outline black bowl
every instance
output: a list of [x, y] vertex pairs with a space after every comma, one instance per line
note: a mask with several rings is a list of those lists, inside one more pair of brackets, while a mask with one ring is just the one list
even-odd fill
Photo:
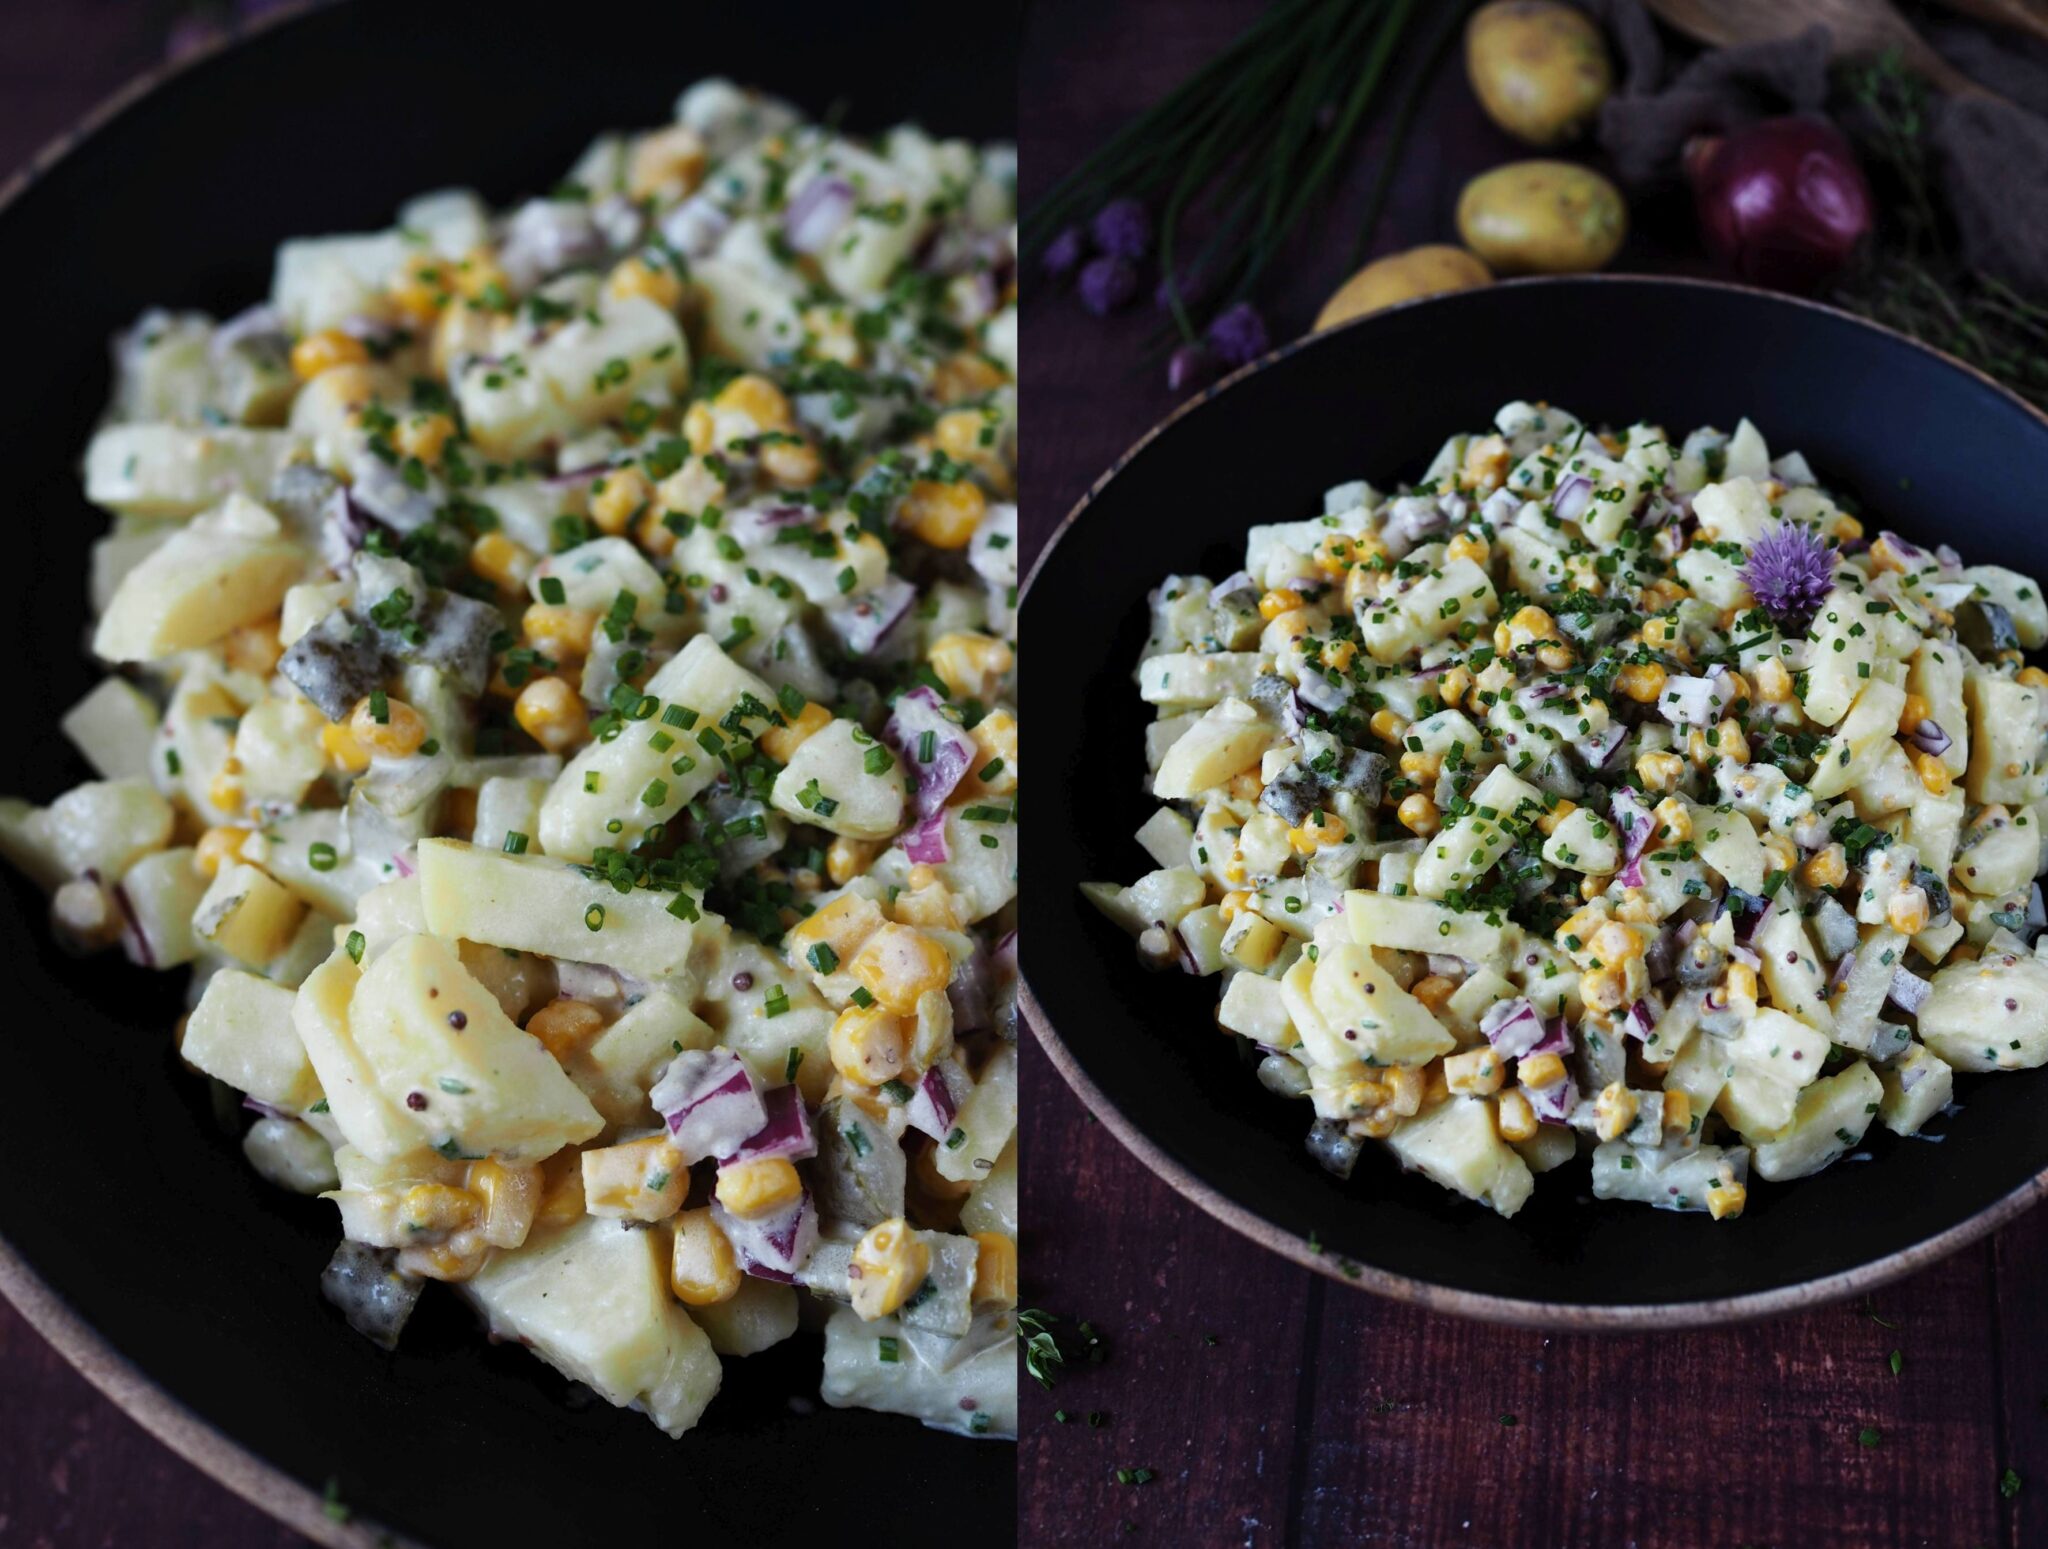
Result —
[[[671, 1442], [642, 1417], [591, 1401], [522, 1350], [487, 1345], [453, 1296], [435, 1296], [395, 1356], [355, 1336], [320, 1298], [316, 1280], [338, 1234], [332, 1206], [284, 1197], [252, 1176], [202, 1083], [176, 1067], [169, 1038], [183, 979], [53, 952], [42, 898], [0, 867], [0, 944], [16, 975], [0, 1127], [0, 1283], [84, 1369], [187, 1455], [317, 1538], [368, 1545], [372, 1534], [322, 1512], [327, 1481], [363, 1516], [430, 1543], [814, 1542], [861, 1513], [886, 1508], [894, 1541], [924, 1543], [1009, 1530], [1014, 1510], [1014, 1450], [924, 1431], [911, 1419], [821, 1408], [815, 1335], [728, 1367], [724, 1390], [697, 1431]], [[915, 118], [936, 132], [991, 137], [1013, 133], [1015, 6], [783, 4], [766, 11], [633, 0], [592, 10], [502, 1], [487, 8], [364, 0], [300, 15], [116, 101], [86, 137], [18, 180], [0, 215], [0, 274], [14, 297], [0, 415], [8, 437], [15, 557], [0, 573], [0, 636], [18, 669], [0, 788], [46, 800], [89, 774], [54, 725], [95, 678], [84, 652], [86, 551], [105, 524], [81, 499], [77, 463], [108, 392], [107, 338], [151, 304], [229, 312], [267, 293], [273, 245], [290, 235], [382, 228], [411, 193], [468, 184], [498, 203], [552, 187], [596, 132], [664, 122], [682, 85], [713, 73], [764, 85], [822, 115], [837, 102], [861, 129]]]
[[1492, 1319], [1573, 1327], [1664, 1327], [1754, 1316], [1861, 1290], [1928, 1262], [2007, 1221], [2048, 1187], [2048, 1127], [2038, 1122], [2048, 1071], [1958, 1080], [1961, 1105], [1938, 1144], [1872, 1132], [1869, 1162], [1846, 1162], [1792, 1185], [1755, 1187], [1746, 1216], [1728, 1223], [1591, 1198], [1585, 1162], [1539, 1180], [1534, 1197], [1511, 1221], [1446, 1192], [1370, 1149], [1347, 1184], [1325, 1173], [1304, 1149], [1307, 1105], [1270, 1096], [1213, 1017], [1216, 982], [1141, 970], [1128, 937], [1079, 896], [1082, 880], [1129, 880], [1151, 866], [1130, 835], [1156, 805], [1142, 790], [1144, 721], [1131, 672], [1146, 633], [1145, 593], [1169, 572], [1226, 575], [1241, 567], [1245, 527], [1317, 514], [1323, 489], [1353, 478], [1416, 478], [1448, 433], [1484, 424], [1510, 399], [1551, 400], [1596, 423], [1660, 422], [1675, 433], [1750, 416], [1776, 450], [1801, 449], [1825, 481], [1860, 500], [1868, 522], [2039, 575], [2048, 572], [2048, 534], [2034, 481], [2048, 468], [2048, 418], [1949, 358], [1830, 309], [1731, 286], [1650, 278], [1594, 277], [1514, 282], [1403, 306], [1279, 350], [1164, 422], [1082, 501], [1034, 569], [1025, 602], [1037, 683], [1060, 682], [1059, 713], [1034, 719], [1038, 796], [1023, 937], [1029, 1011], [1054, 1063], [1126, 1145], [1177, 1189], [1235, 1228], [1306, 1265], [1399, 1298]]

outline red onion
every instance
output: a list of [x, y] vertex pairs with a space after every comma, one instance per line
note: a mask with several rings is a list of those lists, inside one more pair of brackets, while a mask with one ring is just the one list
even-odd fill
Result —
[[1591, 501], [1593, 493], [1593, 482], [1581, 475], [1572, 474], [1560, 483], [1551, 501], [1553, 514], [1561, 521], [1575, 521], [1584, 513]]
[[1938, 723], [1930, 718], [1923, 718], [1908, 735], [1908, 739], [1922, 752], [1937, 757], [1946, 753], [1952, 744], [1952, 739]]
[[816, 253], [824, 248], [855, 211], [857, 197], [852, 185], [837, 177], [818, 177], [808, 183], [790, 203], [784, 215], [784, 235], [791, 248], [800, 253]]
[[905, 835], [902, 846], [906, 855], [913, 863], [937, 865], [946, 863], [950, 858], [944, 832], [946, 812], [942, 809], [931, 814]]
[[1687, 149], [1685, 162], [1705, 243], [1712, 253], [1745, 280], [1777, 289], [1808, 292], [1841, 270], [1874, 224], [1871, 190], [1844, 135], [1823, 120], [1788, 116], [1751, 124], [1722, 137], [1696, 139]]

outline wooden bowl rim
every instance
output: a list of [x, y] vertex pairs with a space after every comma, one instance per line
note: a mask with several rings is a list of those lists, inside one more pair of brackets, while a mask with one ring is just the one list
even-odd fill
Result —
[[[1634, 1332], [1726, 1325], [1805, 1310], [1869, 1292], [1928, 1266], [2006, 1225], [2048, 1194], [2048, 1167], [1947, 1230], [1880, 1258], [1841, 1272], [1734, 1297], [1661, 1303], [1599, 1304], [1542, 1301], [1461, 1290], [1355, 1261], [1311, 1246], [1205, 1182], [1169, 1155], [1107, 1097], [1083, 1069], [1031, 989], [1028, 958], [1020, 956], [1019, 999], [1037, 1042], [1086, 1108], [1139, 1160], [1179, 1195], [1267, 1250], [1341, 1283], [1426, 1309], [1485, 1321], [1559, 1332]], [[1090, 485], [1060, 522], [1031, 566], [1019, 598], [1021, 607], [1059, 542], [1125, 468], [1165, 431], [1209, 400], [1304, 350], [1394, 311], [1452, 303], [1468, 292], [1453, 292], [1399, 303], [1284, 343], [1187, 399], [1151, 426]], [[1580, 274], [1510, 278], [1478, 290], [1531, 289], [1594, 283], [1743, 293], [1825, 314], [1907, 345], [1977, 380], [2048, 428], [2048, 415], [1988, 374], [1922, 341], [1825, 303], [1724, 280], [1649, 274]]]

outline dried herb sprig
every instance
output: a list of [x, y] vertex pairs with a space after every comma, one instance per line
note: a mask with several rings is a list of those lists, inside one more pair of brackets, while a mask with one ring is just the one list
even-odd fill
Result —
[[1844, 121], [1879, 192], [1880, 224], [1870, 252], [1829, 296], [1835, 303], [1946, 351], [2004, 383], [2037, 404], [2048, 407], [2048, 307], [2026, 299], [2005, 282], [1972, 269], [1962, 255], [1955, 228], [1936, 195], [1939, 179], [1930, 142], [1926, 86], [1894, 53], [1844, 71], [1840, 81], [1853, 108]]

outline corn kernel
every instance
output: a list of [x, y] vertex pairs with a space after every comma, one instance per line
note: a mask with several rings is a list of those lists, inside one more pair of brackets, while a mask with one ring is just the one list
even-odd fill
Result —
[[537, 601], [527, 607], [522, 617], [522, 629], [527, 640], [535, 648], [552, 659], [572, 659], [586, 656], [591, 649], [598, 620], [597, 611]]
[[688, 126], [677, 124], [644, 135], [632, 144], [626, 170], [627, 193], [636, 201], [658, 196], [672, 201], [688, 195], [702, 182], [708, 163], [708, 150], [701, 136]]
[[1582, 973], [1579, 983], [1580, 995], [1589, 1009], [1609, 1013], [1619, 1009], [1627, 998], [1624, 976], [1613, 969], [1604, 967]]
[[831, 713], [821, 704], [810, 702], [787, 725], [768, 728], [758, 739], [759, 746], [776, 762], [787, 764], [801, 745], [829, 725], [832, 719]]
[[217, 875], [221, 866], [241, 859], [243, 843], [251, 836], [251, 830], [233, 827], [213, 827], [205, 831], [200, 838], [194, 852], [194, 864], [200, 873], [209, 877]]
[[1907, 936], [1916, 935], [1926, 929], [1930, 916], [1930, 905], [1926, 891], [1918, 887], [1908, 887], [1900, 890], [1886, 905], [1886, 918], [1892, 928]]
[[536, 1227], [551, 1228], [574, 1224], [586, 1215], [580, 1156], [574, 1148], [564, 1148], [540, 1165], [541, 1185], [540, 1202], [533, 1222]]
[[537, 1166], [512, 1167], [491, 1158], [471, 1163], [467, 1169], [466, 1186], [481, 1202], [480, 1231], [485, 1241], [496, 1248], [516, 1249], [524, 1244], [542, 1199], [542, 1172]]
[[1547, 1087], [1564, 1078], [1566, 1072], [1562, 1059], [1555, 1053], [1523, 1055], [1517, 1062], [1517, 1078], [1523, 1086], [1533, 1088]]
[[1319, 571], [1334, 578], [1342, 575], [1350, 568], [1352, 561], [1352, 540], [1345, 534], [1328, 534], [1317, 544], [1311, 556], [1312, 562]]
[[2021, 669], [2016, 675], [2015, 681], [2022, 685], [2037, 689], [2048, 688], [2048, 673], [2038, 667], [2028, 666]]
[[451, 279], [446, 262], [431, 254], [415, 254], [404, 265], [398, 277], [387, 289], [393, 303], [417, 323], [431, 324], [447, 304], [451, 295]]
[[1502, 1139], [1512, 1142], [1532, 1139], [1538, 1131], [1539, 1124], [1530, 1101], [1521, 1091], [1511, 1089], [1499, 1093], [1495, 1100], [1495, 1118], [1496, 1128]]
[[1675, 790], [1684, 770], [1684, 761], [1675, 754], [1660, 751], [1641, 754], [1636, 763], [1636, 773], [1648, 789], [1667, 793]]
[[633, 519], [649, 506], [653, 499], [653, 489], [643, 473], [636, 468], [623, 468], [606, 473], [591, 498], [589, 508], [591, 519], [601, 533], [611, 537], [623, 534]]
[[1399, 766], [1402, 774], [1421, 783], [1434, 783], [1441, 774], [1444, 756], [1440, 753], [1411, 750], [1400, 755]]
[[670, 1282], [675, 1295], [688, 1306], [710, 1306], [729, 1300], [740, 1290], [743, 1277], [730, 1241], [708, 1206], [683, 1212], [675, 1217]]
[[234, 630], [222, 643], [224, 659], [231, 669], [266, 677], [275, 669], [284, 652], [279, 632], [280, 617], [274, 615]]
[[1715, 1181], [1706, 1189], [1705, 1200], [1711, 1219], [1718, 1220], [1741, 1215], [1746, 1205], [1746, 1186], [1734, 1179], [1732, 1167], [1723, 1164]]
[[1681, 1134], [1689, 1133], [1691, 1126], [1691, 1096], [1681, 1088], [1665, 1091], [1663, 1110], [1663, 1124], [1665, 1129]]
[[1755, 670], [1757, 690], [1762, 700], [1768, 703], [1783, 703], [1791, 698], [1794, 686], [1789, 671], [1776, 657], [1765, 659]]
[[1397, 808], [1397, 816], [1400, 822], [1411, 831], [1424, 837], [1434, 835], [1441, 827], [1439, 811], [1434, 801], [1418, 792], [1404, 797]]
[[746, 373], [733, 379], [715, 398], [714, 407], [718, 412], [741, 415], [751, 421], [758, 431], [790, 431], [794, 424], [793, 411], [789, 400], [782, 390], [766, 377], [755, 373]]
[[1463, 558], [1484, 568], [1489, 563], [1490, 549], [1485, 539], [1475, 534], [1461, 533], [1452, 538], [1446, 546], [1447, 558]]
[[1809, 859], [1801, 869], [1802, 879], [1810, 886], [1817, 888], [1833, 888], [1841, 885], [1847, 878], [1846, 856], [1844, 846], [1838, 843], [1831, 843]]
[[1311, 855], [1321, 848], [1342, 844], [1348, 837], [1348, 827], [1342, 818], [1328, 812], [1318, 811], [1309, 814], [1302, 824], [1289, 830], [1288, 837], [1289, 847], [1301, 856]]
[[1871, 544], [1867, 554], [1869, 566], [1874, 573], [1889, 571], [1907, 572], [1913, 567], [1886, 534], [1881, 536]]
[[1664, 667], [1656, 663], [1626, 665], [1616, 675], [1616, 685], [1626, 697], [1636, 702], [1646, 704], [1654, 703], [1662, 693], [1668, 676]]
[[1952, 774], [1938, 756], [1920, 751], [1912, 759], [1913, 766], [1923, 786], [1930, 794], [1938, 796], [1946, 794], [1952, 784]]
[[1672, 842], [1682, 842], [1691, 838], [1694, 833], [1689, 807], [1676, 797], [1668, 797], [1653, 809], [1653, 817], [1658, 821], [1660, 838]]
[[606, 1147], [594, 1147], [581, 1152], [580, 1162], [587, 1213], [617, 1219], [651, 1221], [664, 1219], [678, 1212], [688, 1191], [689, 1176], [681, 1154], [662, 1134]]
[[584, 741], [588, 735], [588, 712], [579, 694], [563, 679], [554, 675], [532, 679], [520, 691], [514, 706], [514, 714], [520, 726], [544, 748], [553, 753], [566, 753]]
[[1502, 436], [1496, 434], [1473, 439], [1467, 446], [1463, 461], [1464, 482], [1475, 490], [1490, 492], [1502, 486], [1512, 460], [1511, 448]]
[[[805, 489], [819, 481], [824, 471], [823, 459], [813, 443], [799, 437], [795, 439], [775, 439], [762, 444], [757, 454], [761, 469], [773, 485], [782, 490]], [[963, 547], [972, 536], [973, 528], [970, 524], [966, 536], [957, 542], [945, 542], [919, 528], [918, 535], [936, 547]], [[950, 524], [940, 523], [938, 529], [951, 536], [958, 529], [957, 520]], [[956, 487], [976, 488], [962, 479]]]
[[1539, 814], [1535, 820], [1538, 831], [1546, 836], [1553, 834], [1564, 818], [1577, 809], [1577, 804], [1561, 797], [1554, 806]]
[[[1324, 646], [1321, 652], [1321, 661], [1327, 667], [1340, 673], [1348, 671], [1356, 659], [1358, 646], [1350, 640], [1338, 640]], [[1456, 702], [1447, 698], [1446, 703]], [[1447, 680], [1453, 674], [1445, 674]]]
[[1380, 572], [1364, 565], [1356, 565], [1347, 574], [1344, 581], [1342, 597], [1346, 610], [1355, 611], [1360, 604], [1378, 597], [1383, 579]]
[[299, 340], [291, 350], [291, 364], [294, 372], [302, 381], [311, 379], [327, 369], [338, 365], [366, 363], [369, 357], [367, 348], [362, 341], [338, 330], [329, 329], [312, 334]]
[[871, 1321], [895, 1312], [922, 1284], [930, 1271], [930, 1249], [900, 1216], [871, 1227], [855, 1246], [849, 1273], [853, 1309], [860, 1318]]
[[932, 373], [931, 392], [939, 402], [950, 405], [982, 396], [1003, 385], [1008, 378], [997, 366], [971, 351], [961, 351], [940, 362]]
[[1269, 622], [1286, 613], [1305, 607], [1305, 600], [1300, 592], [1292, 588], [1283, 587], [1270, 590], [1261, 597], [1258, 607], [1261, 618]]
[[507, 595], [522, 591], [538, 560], [533, 553], [501, 532], [492, 531], [479, 536], [471, 547], [469, 561], [471, 570]]
[[715, 413], [709, 404], [701, 400], [692, 403], [685, 412], [681, 427], [684, 438], [693, 453], [703, 456], [713, 452], [717, 445], [717, 423]]
[[603, 1031], [605, 1023], [602, 1013], [589, 1003], [563, 996], [534, 1011], [526, 1026], [526, 1031], [537, 1039], [559, 1061], [566, 1061], [581, 1051]]
[[1504, 1060], [1493, 1049], [1484, 1047], [1446, 1056], [1441, 1063], [1444, 1080], [1449, 1092], [1460, 1095], [1490, 1096], [1499, 1091], [1505, 1079]]
[[423, 463], [434, 464], [440, 461], [448, 443], [454, 437], [457, 428], [454, 421], [445, 414], [432, 413], [408, 416], [396, 429], [394, 439], [398, 450], [404, 455], [419, 458]]
[[666, 265], [657, 267], [636, 256], [627, 258], [614, 267], [607, 277], [606, 290], [613, 299], [622, 300], [639, 297], [651, 300], [666, 310], [674, 312], [683, 300], [683, 285], [678, 275]]
[[1571, 647], [1560, 644], [1545, 644], [1537, 647], [1535, 654], [1536, 660], [1545, 668], [1554, 672], [1565, 672], [1576, 664], [1576, 655]]
[[793, 926], [784, 937], [785, 950], [792, 962], [803, 960], [821, 943], [829, 947], [840, 963], [849, 963], [883, 922], [882, 912], [874, 902], [855, 893], [844, 893]]
[[457, 1283], [472, 1278], [490, 1257], [490, 1246], [474, 1230], [463, 1230], [450, 1235], [445, 1241], [434, 1243], [412, 1243], [400, 1249], [394, 1266], [401, 1275]]
[[1374, 712], [1368, 723], [1373, 734], [1385, 741], [1397, 743], [1406, 735], [1407, 725], [1392, 709], [1383, 708]]
[[943, 945], [915, 929], [895, 924], [883, 924], [867, 938], [849, 964], [856, 978], [883, 1006], [902, 1015], [914, 1015], [918, 997], [929, 990], [944, 989], [952, 976], [952, 962]]
[[1014, 1238], [999, 1232], [980, 1232], [972, 1234], [978, 1248], [971, 1300], [975, 1305], [990, 1304], [1004, 1307], [1013, 1306], [1017, 1298], [1017, 1247]]
[[453, 1232], [473, 1225], [482, 1214], [482, 1202], [477, 1196], [462, 1188], [435, 1183], [424, 1183], [409, 1188], [399, 1202], [399, 1218], [410, 1232]]
[[1431, 974], [1417, 981], [1410, 993], [1433, 1013], [1440, 1013], [1458, 987], [1454, 981], [1445, 976]]
[[1639, 1099], [1624, 1083], [1617, 1081], [1606, 1086], [1595, 1098], [1594, 1111], [1596, 1132], [1602, 1141], [1614, 1141], [1628, 1131], [1634, 1122], [1639, 1108]]
[[1908, 693], [1898, 719], [1898, 731], [1902, 734], [1910, 734], [1918, 730], [1921, 722], [1932, 718], [1932, 707], [1924, 697], [1916, 693]]
[[1740, 962], [1731, 962], [1724, 971], [1723, 982], [1724, 992], [1731, 1003], [1754, 1004], [1757, 998], [1758, 984], [1755, 970]]
[[835, 837], [827, 851], [827, 876], [835, 886], [843, 886], [867, 872], [884, 848], [880, 842], [860, 840], [841, 835]]
[[412, 756], [427, 739], [427, 725], [418, 712], [402, 700], [386, 697], [383, 703], [384, 713], [381, 721], [376, 713], [376, 699], [366, 695], [355, 707], [349, 719], [349, 730], [356, 743], [376, 757], [403, 758]]
[[828, 1037], [828, 1050], [835, 1070], [846, 1080], [867, 1087], [878, 1087], [901, 1073], [908, 1050], [908, 1036], [901, 1017], [879, 1005], [866, 1008], [851, 1005], [836, 1017]]
[[358, 774], [368, 769], [372, 756], [354, 737], [348, 722], [336, 722], [322, 726], [319, 734], [321, 745], [330, 762], [345, 773]]
[[793, 1164], [785, 1157], [776, 1156], [726, 1163], [718, 1169], [716, 1191], [718, 1202], [732, 1215], [745, 1219], [756, 1219], [773, 1214], [796, 1202], [803, 1195], [803, 1184]]
[[991, 447], [995, 438], [996, 422], [980, 410], [960, 409], [941, 415], [934, 425], [933, 438], [937, 448], [957, 463], [979, 463], [992, 460]]
[[927, 660], [954, 697], [988, 700], [995, 698], [998, 685], [1014, 666], [1014, 653], [1005, 642], [984, 634], [957, 631], [947, 633], [931, 644]]
[[1591, 940], [1590, 949], [1594, 956], [1605, 965], [1618, 965], [1643, 956], [1644, 948], [1641, 936], [1625, 924], [1617, 922], [1609, 922], [1598, 929]]

